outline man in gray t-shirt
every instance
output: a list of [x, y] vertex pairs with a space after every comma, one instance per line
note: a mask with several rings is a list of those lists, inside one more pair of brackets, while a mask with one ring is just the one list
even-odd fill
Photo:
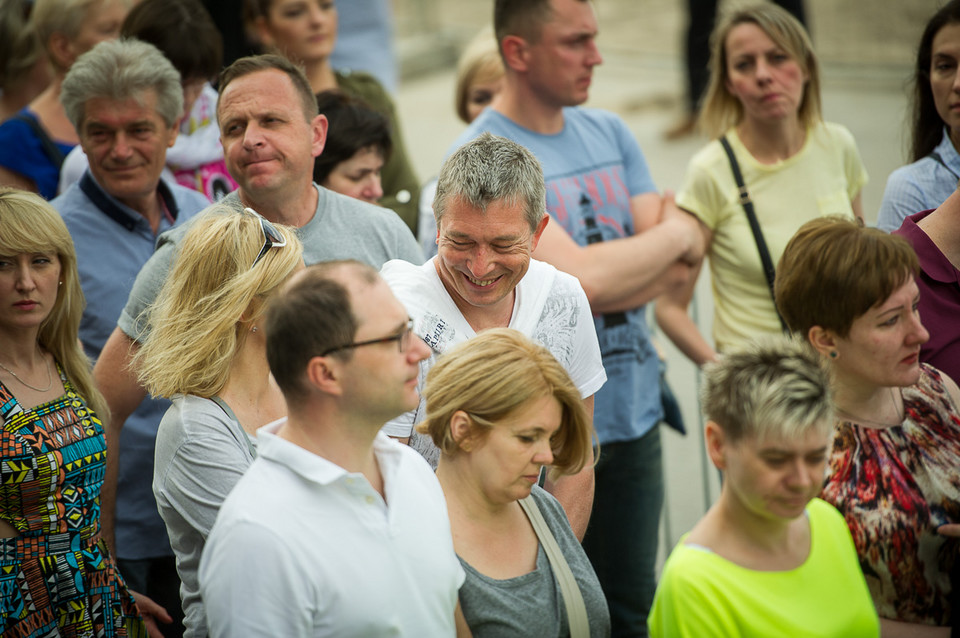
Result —
[[[224, 70], [219, 80], [220, 96], [217, 109], [226, 166], [240, 188], [223, 200], [225, 205], [252, 208], [272, 222], [296, 227], [303, 243], [306, 263], [352, 257], [376, 267], [393, 258], [422, 263], [422, 255], [416, 240], [394, 212], [334, 194], [312, 183], [313, 160], [322, 152], [327, 133], [327, 119], [319, 114], [311, 87], [301, 70], [281, 56], [265, 55], [239, 59]], [[160, 237], [157, 250], [138, 276], [116, 328], [107, 341], [93, 372], [110, 408], [112, 417], [104, 422], [109, 449], [107, 473], [102, 496], [102, 522], [108, 542], [112, 544], [120, 433], [123, 423], [146, 395], [129, 363], [143, 334], [139, 321], [143, 310], [154, 300], [165, 279], [183, 231], [179, 230]], [[145, 476], [148, 494], [150, 476]]]

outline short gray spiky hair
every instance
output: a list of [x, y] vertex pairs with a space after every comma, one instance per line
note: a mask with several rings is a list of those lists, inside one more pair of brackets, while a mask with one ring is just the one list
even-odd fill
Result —
[[833, 407], [829, 373], [816, 352], [800, 339], [777, 336], [763, 338], [723, 355], [720, 361], [706, 365], [700, 400], [707, 418], [721, 426], [728, 439], [734, 442], [746, 438], [778, 437], [791, 439], [803, 436], [810, 428], [826, 432], [833, 424]]
[[491, 203], [503, 201], [510, 204], [522, 204], [525, 218], [530, 226], [531, 232], [535, 232], [545, 213], [545, 185], [541, 164], [528, 149], [508, 139], [488, 133], [484, 133], [462, 146], [445, 161], [440, 171], [433, 207], [438, 229], [449, 202], [458, 200], [484, 212]]
[[157, 96], [156, 111], [170, 128], [181, 118], [183, 107], [183, 91], [179, 74], [170, 61], [153, 45], [134, 39], [121, 39], [102, 42], [78, 58], [67, 74], [62, 84], [61, 99], [68, 117], [80, 134], [85, 113], [85, 104], [93, 98], [107, 98], [121, 100], [132, 98], [139, 100], [142, 92], [153, 89]]

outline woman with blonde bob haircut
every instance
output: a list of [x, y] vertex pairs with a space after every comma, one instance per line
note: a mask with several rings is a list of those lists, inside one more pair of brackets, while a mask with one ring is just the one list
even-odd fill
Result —
[[[600, 585], [557, 500], [537, 485], [543, 466], [550, 466], [553, 474], [576, 474], [591, 459], [593, 432], [578, 390], [565, 370], [548, 351], [510, 328], [487, 329], [441, 357], [428, 373], [424, 393], [428, 417], [417, 430], [430, 436], [442, 452], [436, 472], [446, 499], [456, 551], [467, 575], [459, 594], [464, 619], [474, 637], [494, 635], [571, 636], [566, 609], [572, 603], [563, 597], [555, 576], [557, 569], [541, 534], [549, 534], [565, 557], [583, 600], [590, 636], [609, 635], [609, 615]], [[546, 520], [544, 529], [536, 530], [537, 512]]]
[[666, 334], [691, 360], [701, 365], [716, 358], [718, 353], [763, 334], [775, 334], [783, 330], [771, 293], [774, 265], [794, 232], [807, 220], [833, 214], [862, 219], [861, 191], [868, 178], [853, 136], [844, 126], [822, 120], [818, 61], [802, 23], [772, 2], [738, 8], [724, 17], [712, 35], [711, 79], [700, 114], [700, 126], [713, 139], [691, 159], [675, 203], [698, 219], [709, 259], [714, 303], [713, 344], [708, 343], [688, 313], [701, 263], [686, 285], [672, 290], [657, 300], [656, 319]]
[[[0, 597], [0, 632], [4, 635], [146, 635], [143, 623], [131, 592], [126, 587], [100, 533], [99, 513], [107, 447], [100, 418], [106, 409], [103, 397], [94, 385], [89, 362], [79, 345], [78, 330], [85, 303], [77, 271], [75, 248], [60, 214], [36, 194], [0, 187], [0, 460], [3, 466], [3, 490], [0, 496], [0, 549], [4, 556], [4, 596]], [[154, 604], [144, 610], [156, 611]]]
[[664, 567], [649, 619], [650, 636], [677, 638], [717, 636], [768, 638], [806, 636], [877, 638], [879, 623], [862, 575], [851, 536], [839, 512], [817, 497], [821, 488], [833, 416], [829, 375], [816, 353], [803, 342], [776, 335], [735, 349], [705, 368], [702, 403], [707, 422], [704, 430], [708, 456], [724, 477], [718, 501], [673, 550]]
[[256, 455], [256, 429], [287, 414], [282, 394], [270, 375], [266, 357], [266, 337], [262, 328], [265, 303], [293, 273], [303, 267], [301, 243], [290, 228], [268, 222], [249, 208], [240, 213], [228, 206], [216, 205], [193, 220], [182, 242], [179, 256], [148, 317], [151, 334], [134, 359], [144, 385], [155, 396], [172, 397], [173, 403], [161, 421], [157, 435], [153, 490], [177, 560], [187, 637], [206, 636], [206, 624], [197, 577], [200, 555], [221, 504]]
[[956, 470], [960, 449], [960, 390], [948, 376], [919, 360], [920, 347], [929, 337], [918, 313], [919, 289], [914, 279], [919, 263], [907, 240], [844, 219], [826, 218], [804, 224], [787, 246], [779, 264], [776, 283], [777, 304], [790, 329], [807, 339], [831, 368], [837, 417], [828, 454], [826, 480], [820, 496], [840, 510], [849, 526], [874, 604], [880, 616], [883, 636], [950, 636], [950, 624], [960, 622], [951, 612], [952, 588], [949, 568], [956, 556], [954, 542], [946, 537], [960, 535], [960, 477]]

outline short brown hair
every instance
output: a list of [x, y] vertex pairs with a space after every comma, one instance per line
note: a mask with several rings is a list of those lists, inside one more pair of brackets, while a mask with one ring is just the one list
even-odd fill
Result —
[[739, 9], [722, 18], [710, 38], [711, 55], [709, 64], [710, 78], [703, 100], [699, 122], [700, 127], [710, 138], [717, 138], [729, 128], [739, 123], [743, 117], [743, 104], [726, 88], [729, 78], [727, 72], [726, 40], [732, 30], [742, 24], [753, 24], [760, 28], [773, 42], [797, 62], [808, 78], [799, 109], [799, 119], [802, 126], [809, 127], [822, 119], [819, 67], [818, 61], [808, 34], [802, 24], [787, 11], [771, 3], [764, 3]]
[[533, 342], [514, 329], [498, 328], [484, 331], [440, 357], [428, 373], [424, 393], [428, 418], [416, 428], [419, 432], [429, 435], [445, 456], [454, 456], [460, 452], [460, 447], [451, 434], [450, 423], [456, 411], [466, 412], [476, 433], [484, 435], [501, 420], [538, 398], [551, 396], [559, 402], [562, 411], [561, 424], [551, 442], [554, 459], [553, 468], [558, 473], [574, 474], [584, 467], [590, 457], [593, 431], [578, 390], [566, 371], [547, 349]]
[[814, 325], [832, 331], [842, 338], [848, 335], [854, 321], [876, 305], [882, 303], [898, 288], [919, 271], [918, 259], [909, 242], [900, 236], [888, 234], [878, 229], [864, 227], [849, 218], [825, 217], [809, 221], [800, 228], [787, 245], [778, 264], [775, 285], [776, 305], [791, 330], [805, 337]]
[[[551, 4], [552, 0], [496, 0], [494, 7], [494, 31], [499, 46], [503, 42], [503, 38], [509, 35], [519, 36], [531, 44], [539, 42], [543, 24], [550, 21], [554, 14]], [[578, 0], [585, 3], [590, 0]]]
[[322, 154], [315, 158], [313, 176], [315, 182], [323, 185], [338, 165], [353, 158], [356, 154], [366, 149], [373, 149], [385, 162], [389, 159], [393, 146], [390, 122], [384, 115], [359, 98], [347, 94], [339, 90], [326, 90], [315, 95], [319, 110], [328, 119], [328, 128], [326, 140]]
[[[265, 322], [267, 359], [272, 374], [288, 402], [301, 400], [307, 393], [303, 383], [304, 372], [310, 359], [330, 349], [353, 342], [359, 325], [353, 312], [349, 291], [342, 281], [344, 271], [371, 284], [379, 278], [377, 271], [367, 264], [352, 259], [315, 264], [294, 276], [279, 294], [272, 297], [268, 303]], [[329, 355], [343, 359], [350, 359], [353, 351], [348, 349]]]
[[[229, 83], [239, 78], [256, 72], [270, 70], [278, 70], [288, 75], [300, 99], [306, 122], [312, 121], [319, 113], [316, 98], [302, 68], [285, 58], [275, 54], [263, 54], [239, 58], [221, 72], [219, 78], [219, 90], [221, 98]], [[216, 111], [219, 117], [219, 100]]]

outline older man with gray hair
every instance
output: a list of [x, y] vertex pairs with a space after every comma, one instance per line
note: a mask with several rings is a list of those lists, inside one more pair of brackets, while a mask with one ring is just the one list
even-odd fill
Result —
[[[176, 139], [183, 106], [183, 93], [179, 74], [162, 53], [152, 45], [135, 40], [115, 40], [99, 44], [76, 61], [63, 82], [61, 99], [90, 164], [84, 176], [51, 203], [62, 215], [76, 245], [78, 269], [87, 304], [80, 327], [80, 338], [88, 355], [96, 361], [115, 326], [139, 270], [150, 257], [159, 234], [187, 220], [209, 203], [201, 193], [161, 181], [167, 150]], [[130, 588], [153, 599], [180, 619], [179, 585], [173, 554], [150, 487], [157, 427], [170, 401], [150, 398], [139, 405], [123, 432], [115, 548], [118, 565]], [[171, 625], [169, 635], [183, 634], [179, 621]]]
[[[593, 396], [606, 380], [595, 328], [586, 294], [576, 278], [530, 257], [549, 221], [545, 211], [545, 185], [540, 163], [527, 149], [503, 137], [484, 133], [459, 149], [442, 165], [433, 207], [437, 223], [438, 255], [421, 266], [393, 260], [383, 265], [381, 273], [414, 320], [414, 329], [434, 350], [430, 358], [421, 363], [420, 385], [438, 355], [486, 329], [497, 327], [513, 327], [549, 349], [575, 381], [590, 415], [593, 411]], [[593, 496], [593, 469], [591, 465], [580, 473], [548, 486], [564, 507], [575, 532], [581, 538], [589, 519]], [[435, 466], [439, 452], [428, 438], [413, 431], [412, 426], [423, 419], [425, 406], [422, 399], [417, 409], [388, 423], [385, 433], [408, 441]]]

